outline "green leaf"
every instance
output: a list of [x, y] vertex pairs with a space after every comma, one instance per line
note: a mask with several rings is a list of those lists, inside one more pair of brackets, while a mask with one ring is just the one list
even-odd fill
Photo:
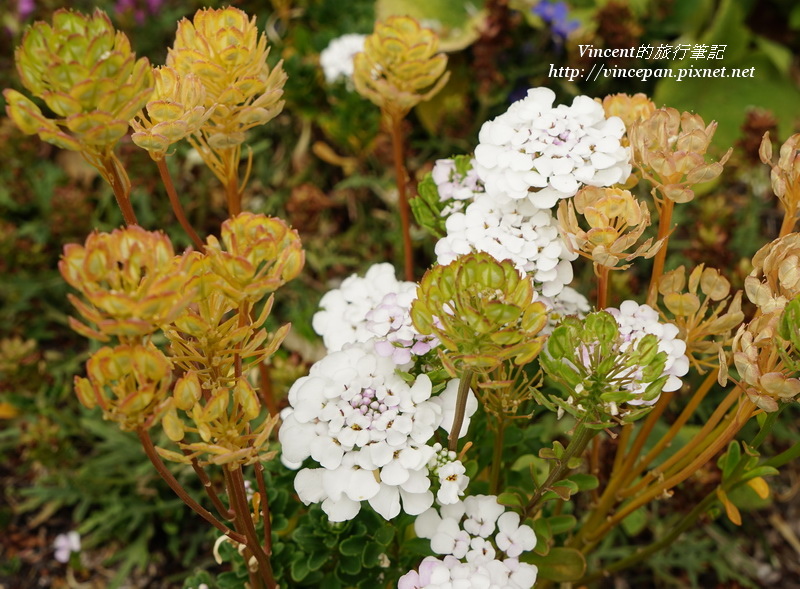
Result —
[[553, 535], [552, 529], [547, 518], [540, 518], [535, 520], [534, 521], [532, 527], [537, 538], [537, 542], [536, 549], [539, 554], [546, 555], [549, 551], [549, 545]]
[[557, 582], [569, 582], [574, 581], [582, 577], [586, 570], [586, 562], [581, 552], [573, 548], [557, 547], [551, 549], [545, 557], [533, 552], [523, 553], [518, 560], [538, 566], [538, 578], [546, 579]]
[[379, 558], [382, 552], [382, 548], [373, 542], [367, 542], [364, 546], [362, 556], [362, 563], [365, 568], [372, 568], [377, 566], [379, 562]]
[[725, 481], [729, 478], [741, 459], [741, 449], [737, 441], [733, 440], [729, 445], [728, 450], [725, 455], [720, 458], [721, 465], [719, 465], [722, 470], [722, 480]]
[[596, 476], [584, 473], [576, 473], [568, 477], [569, 480], [576, 484], [579, 491], [586, 491], [594, 489], [599, 486], [599, 481]]
[[304, 553], [296, 553], [293, 558], [290, 568], [290, 573], [293, 580], [297, 582], [304, 580], [310, 572], [308, 565], [308, 560]]
[[500, 494], [497, 498], [497, 502], [501, 505], [514, 508], [515, 507], [522, 507], [523, 503], [521, 502], [520, 498], [516, 493], [510, 492], [505, 492]]
[[393, 527], [385, 526], [380, 528], [375, 532], [374, 537], [374, 541], [379, 545], [384, 547], [390, 544], [394, 536], [395, 530]]
[[563, 534], [573, 529], [577, 524], [577, 519], [571, 515], [560, 515], [558, 516], [554, 516], [547, 518], [547, 523], [548, 523], [553, 535]]
[[[666, 104], [679, 110], [696, 112], [702, 115], [706, 123], [716, 120], [719, 124], [711, 144], [721, 152], [733, 145], [742, 134], [741, 128], [747, 109], [754, 105], [772, 111], [778, 121], [778, 135], [786, 137], [793, 133], [792, 122], [796, 114], [796, 106], [800, 101], [800, 91], [792, 81], [776, 67], [769, 55], [759, 48], [749, 52], [737, 61], [727, 58], [719, 65], [726, 67], [725, 77], [689, 77], [678, 81], [677, 70], [690, 62], [673, 63], [674, 77], [665, 77], [658, 81], [653, 99], [656, 104]], [[733, 69], [752, 71], [753, 77], [730, 77]], [[727, 47], [744, 47], [738, 39], [730, 39]]]
[[322, 567], [330, 558], [330, 552], [326, 551], [315, 551], [309, 554], [307, 561], [307, 566], [310, 571], [316, 571]]
[[351, 536], [340, 543], [339, 550], [343, 556], [357, 556], [361, 554], [363, 549], [363, 545], [365, 541], [365, 538], [361, 536]]
[[[339, 564], [339, 569], [346, 574], [355, 575], [361, 572], [362, 568], [360, 553], [358, 558], [354, 557], [347, 557], [342, 559]], [[363, 543], [363, 538], [361, 540]]]
[[764, 465], [766, 466], [760, 466], [752, 469], [743, 474], [740, 480], [745, 481], [758, 477], [775, 476], [779, 474], [779, 470], [773, 467]]
[[635, 537], [644, 530], [647, 524], [647, 512], [645, 508], [641, 507], [633, 512], [622, 520], [621, 524], [626, 534], [630, 537]]

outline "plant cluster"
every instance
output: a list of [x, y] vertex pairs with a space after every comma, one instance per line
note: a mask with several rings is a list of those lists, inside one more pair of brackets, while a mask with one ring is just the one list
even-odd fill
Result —
[[[324, 344], [305, 375], [280, 348], [292, 338], [275, 302], [315, 255], [286, 220], [255, 211], [246, 197], [258, 148], [248, 142], [258, 128], [282, 116], [290, 64], [269, 57], [277, 20], [264, 33], [243, 10], [229, 7], [203, 9], [179, 23], [164, 66], [151, 67], [104, 13], [61, 10], [28, 28], [14, 57], [25, 91], [5, 90], [8, 116], [22, 132], [83, 157], [112, 190], [125, 224], [64, 246], [58, 266], [77, 316], [66, 320], [74, 331], [94, 342], [73, 388], [79, 403], [136, 437], [158, 476], [219, 535], [212, 555], [225, 569], [198, 570], [185, 580], [185, 588], [286, 587], [512, 588], [587, 585], [663, 551], [699, 522], [723, 512], [732, 524], [741, 525], [742, 489], [769, 498], [769, 477], [798, 454], [798, 446], [769, 459], [759, 449], [800, 394], [800, 234], [794, 232], [800, 207], [799, 135], [789, 138], [775, 163], [768, 133], [758, 151], [782, 207], [779, 235], [752, 255], [739, 292], [728, 269], [699, 263], [666, 271], [677, 218], [721, 176], [733, 150], [714, 155], [715, 123], [672, 107], [658, 108], [646, 95], [577, 96], [566, 106], [550, 88], [535, 87], [481, 126], [473, 150], [430, 164], [410, 199], [408, 116], [434, 100], [446, 100], [453, 66], [442, 48], [459, 42], [407, 15], [380, 18], [370, 35], [350, 35], [333, 41], [320, 57], [320, 74], [345, 103], [360, 94], [379, 109], [396, 184], [396, 204], [405, 280], [397, 280], [393, 264], [378, 262], [327, 290], [308, 323]], [[130, 141], [154, 161], [187, 248], [137, 215], [132, 182], [120, 146], [131, 128]], [[213, 231], [189, 219], [168, 163], [186, 150], [217, 179], [227, 217]], [[674, 493], [709, 469], [716, 473], [674, 527], [637, 551], [609, 556], [608, 543], [660, 509], [676, 512]], [[527, 16], [550, 24], [557, 48], [574, 28], [559, 5], [541, 2]], [[0, 340], [0, 373], [12, 374], [35, 353], [35, 342]], [[313, 151], [357, 180], [365, 161], [355, 138], [346, 157], [319, 143]], [[414, 251], [426, 238], [412, 228], [411, 215], [432, 237], [433, 263], [418, 277]], [[72, 563], [82, 544], [74, 532], [57, 540], [57, 560]], [[595, 288], [571, 287], [579, 258], [591, 261]], [[291, 192], [308, 204], [324, 198], [310, 181]], [[187, 472], [195, 476], [206, 497], [187, 490]], [[290, 22], [289, 6], [275, 1], [277, 19]], [[497, 40], [485, 31], [478, 45], [486, 53]], [[638, 285], [616, 283], [611, 275], [638, 276]], [[681, 430], [691, 419], [700, 423], [688, 440]], [[705, 398], [714, 398], [712, 410], [700, 410]]]

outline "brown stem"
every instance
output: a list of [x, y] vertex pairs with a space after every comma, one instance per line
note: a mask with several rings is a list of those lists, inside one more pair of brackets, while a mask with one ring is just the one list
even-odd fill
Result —
[[[655, 469], [646, 474], [636, 485], [629, 487], [620, 493], [620, 497], [627, 497], [635, 494], [644, 487], [691, 454], [693, 450], [701, 446], [713, 433], [726, 413], [739, 398], [740, 391], [736, 388], [729, 392], [727, 396], [717, 407], [701, 429], [688, 443]], [[629, 484], [635, 476], [642, 472], [646, 467], [669, 443], [688, 419], [707, 392], [704, 386], [708, 380], [708, 376], [690, 402], [670, 429], [654, 448], [652, 448], [634, 470], [626, 476], [625, 484]]]
[[779, 237], [783, 237], [787, 235], [792, 232], [797, 221], [797, 207], [786, 207], [783, 220], [780, 228]]
[[457, 451], [458, 440], [464, 419], [473, 373], [472, 368], [465, 368], [462, 373], [457, 395], [456, 406], [453, 424], [448, 439], [448, 449], [451, 451]]
[[239, 543], [245, 543], [245, 537], [233, 531], [217, 519], [209, 512], [195, 501], [185, 490], [166, 467], [156, 451], [148, 432], [146, 430], [139, 428], [137, 434], [146, 454], [159, 474], [178, 496], [181, 500], [202, 517], [221, 532], [233, 540]]
[[272, 552], [271, 531], [271, 524], [269, 504], [263, 473], [264, 469], [262, 463], [256, 463], [255, 468], [257, 479], [257, 483], [261, 499], [262, 515], [264, 523], [264, 548], [267, 555], [271, 556]]
[[[233, 512], [223, 504], [214, 487], [212, 482], [205, 471], [199, 463], [196, 458], [192, 457], [191, 460], [192, 467], [203, 485], [204, 489], [220, 515], [228, 520], [233, 520], [234, 516]], [[191, 452], [183, 448], [183, 453], [188, 456]]]
[[186, 217], [173, 183], [165, 158], [155, 160], [165, 187], [173, 210], [179, 222], [199, 251], [204, 251], [205, 247], [203, 242], [197, 234], [191, 224]]
[[230, 484], [229, 489], [231, 501], [238, 521], [246, 537], [246, 544], [257, 561], [261, 578], [269, 589], [273, 589], [277, 587], [269, 558], [261, 546], [256, 533], [246, 496], [241, 465], [236, 465], [233, 469], [228, 471]]
[[226, 177], [225, 186], [229, 216], [233, 217], [241, 213], [241, 192], [238, 181], [238, 161], [239, 149], [235, 148], [228, 148], [223, 151], [222, 156], [225, 165]]
[[138, 221], [131, 203], [130, 198], [131, 185], [127, 173], [120, 163], [118, 158], [112, 153], [102, 158], [102, 164], [106, 173], [105, 176], [111, 186], [120, 209], [123, 215], [124, 220], [127, 225], [138, 225]]
[[657, 298], [657, 286], [660, 278], [664, 270], [669, 238], [669, 229], [674, 205], [673, 201], [665, 197], [661, 207], [657, 240], [664, 240], [660, 248], [654, 257], [654, 261], [648, 293], [647, 304], [654, 308]]
[[[223, 472], [230, 505], [231, 505], [235, 515], [234, 522], [237, 532], [244, 536], [244, 519], [240, 515], [242, 512], [240, 505], [237, 504], [235, 493], [235, 483], [230, 470], [224, 466]], [[249, 589], [263, 589], [264, 585], [264, 579], [259, 576], [256, 571], [253, 571], [250, 566], [250, 556], [254, 554], [248, 545], [248, 541], [245, 535], [245, 540], [241, 543], [244, 548], [240, 553], [244, 560], [249, 579]], [[246, 506], [245, 512], [249, 515], [249, 506]]]
[[595, 543], [626, 517], [644, 505], [687, 479], [697, 472], [697, 470], [710, 460], [730, 442], [750, 418], [755, 407], [756, 406], [747, 398], [738, 408], [734, 417], [723, 432], [703, 451], [679, 472], [648, 489], [607, 519], [605, 523], [591, 536], [591, 540]]
[[271, 416], [277, 415], [279, 412], [278, 406], [274, 397], [274, 393], [271, 380], [269, 367], [266, 362], [266, 360], [259, 362], [259, 380], [261, 396], [261, 399], [267, 407], [268, 411]]
[[[708, 374], [703, 382], [693, 395], [691, 399], [679, 416], [671, 425], [669, 429], [650, 451], [637, 463], [633, 469], [627, 468], [622, 469], [626, 473], [622, 485], [627, 485], [646, 469], [649, 465], [670, 443], [689, 419], [716, 381], [716, 372], [712, 371]], [[644, 436], [639, 444], [640, 437], [649, 433], [650, 429], [645, 432], [644, 428], [637, 436], [636, 452], [631, 452], [628, 461], [633, 462], [638, 456], [646, 440]], [[645, 424], [645, 428], [650, 424], [650, 414]], [[659, 409], [660, 399], [653, 412]], [[669, 399], [675, 393], [670, 393]]]
[[402, 125], [403, 118], [398, 114], [390, 115], [394, 165], [398, 192], [398, 201], [401, 223], [401, 228], [403, 240], [405, 280], [414, 282], [414, 274], [412, 244], [410, 234], [410, 208], [406, 189], [407, 179], [407, 173], [404, 161], [404, 147]]
[[607, 301], [608, 295], [608, 288], [610, 267], [597, 265], [595, 267], [597, 272], [598, 280], [597, 307], [598, 310], [604, 310], [608, 305]]

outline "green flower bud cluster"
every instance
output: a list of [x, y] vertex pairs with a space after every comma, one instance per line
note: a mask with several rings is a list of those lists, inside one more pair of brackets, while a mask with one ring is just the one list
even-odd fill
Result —
[[657, 336], [649, 334], [634, 342], [622, 335], [614, 317], [609, 312], [599, 311], [587, 315], [585, 319], [567, 317], [554, 329], [540, 358], [540, 362], [546, 374], [566, 390], [566, 398], [553, 394], [547, 398], [540, 392], [534, 393], [538, 401], [561, 415], [565, 412], [585, 421], [591, 427], [602, 428], [619, 423], [631, 422], [645, 414], [658, 398], [668, 378], [664, 373], [667, 353], [659, 351]]

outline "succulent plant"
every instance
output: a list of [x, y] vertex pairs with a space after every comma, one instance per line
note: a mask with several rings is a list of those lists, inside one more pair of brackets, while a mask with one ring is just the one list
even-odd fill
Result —
[[468, 368], [476, 372], [488, 372], [509, 359], [520, 365], [529, 362], [540, 352], [544, 338], [538, 334], [547, 323], [546, 305], [534, 301], [535, 293], [531, 279], [521, 274], [510, 261], [499, 262], [487, 253], [475, 253], [460, 257], [446, 266], [435, 266], [424, 275], [418, 288], [417, 297], [412, 306], [411, 315], [414, 326], [423, 335], [436, 334], [447, 351], [440, 351], [440, 355], [451, 374], [456, 375], [460, 371], [455, 367]]
[[448, 58], [442, 53], [437, 53], [439, 42], [437, 35], [431, 30], [420, 26], [414, 18], [403, 16], [392, 16], [376, 23], [374, 33], [366, 38], [364, 51], [355, 55], [353, 80], [358, 93], [370, 100], [391, 116], [403, 117], [416, 105], [431, 98], [447, 83], [450, 74], [445, 71]]

